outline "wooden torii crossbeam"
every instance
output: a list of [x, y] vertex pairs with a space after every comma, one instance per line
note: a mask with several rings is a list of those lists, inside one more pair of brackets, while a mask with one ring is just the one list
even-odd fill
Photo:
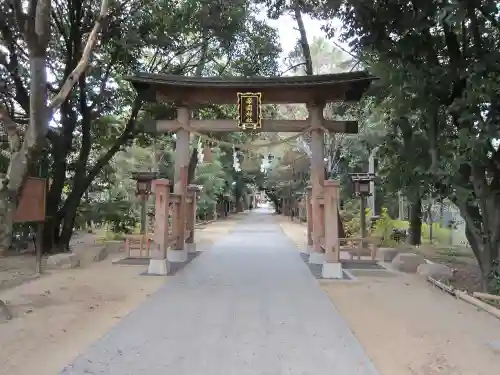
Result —
[[[311, 126], [308, 120], [278, 120], [262, 119], [262, 128], [257, 129], [262, 132], [300, 132], [305, 130]], [[189, 127], [198, 132], [225, 132], [240, 131], [235, 120], [197, 120], [191, 119]], [[331, 132], [354, 134], [358, 133], [358, 125], [357, 121], [346, 121], [328, 120], [324, 119], [321, 126]], [[145, 128], [145, 131], [153, 133], [163, 133], [176, 130], [181, 127], [181, 123], [177, 120], [157, 120], [149, 126]]]
[[[224, 132], [239, 131], [237, 120], [195, 120], [190, 118], [191, 109], [201, 104], [236, 104], [239, 93], [260, 93], [262, 104], [306, 103], [309, 114], [307, 120], [262, 120], [262, 127], [256, 130], [267, 132], [303, 132], [310, 129], [311, 137], [311, 184], [312, 188], [311, 201], [311, 214], [308, 220], [312, 222], [312, 236], [313, 242], [309, 262], [323, 264], [324, 277], [342, 278], [342, 272], [339, 261], [339, 251], [337, 225], [331, 222], [337, 220], [338, 202], [338, 183], [325, 183], [324, 164], [324, 148], [323, 131], [349, 133], [358, 133], [357, 121], [339, 121], [323, 119], [323, 110], [326, 102], [358, 102], [375, 78], [364, 71], [313, 76], [285, 77], [194, 77], [140, 73], [126, 78], [142, 96], [149, 100], [175, 104], [177, 108], [177, 119], [171, 120], [157, 119], [145, 131], [156, 133], [176, 131], [176, 147], [174, 193], [184, 197], [187, 193], [187, 170], [189, 162], [189, 145], [190, 131]], [[166, 248], [157, 249], [157, 254], [152, 256], [149, 273], [158, 273], [154, 270], [163, 269], [167, 258], [171, 261], [187, 261], [187, 252], [183, 244], [179, 244], [167, 253]], [[154, 236], [161, 236], [162, 228], [156, 227]], [[326, 257], [322, 250], [322, 240], [325, 241]], [[325, 226], [331, 231], [325, 238]]]

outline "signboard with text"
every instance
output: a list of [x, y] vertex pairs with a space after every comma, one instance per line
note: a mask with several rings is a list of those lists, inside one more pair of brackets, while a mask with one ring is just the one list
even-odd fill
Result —
[[237, 93], [238, 107], [238, 128], [245, 130], [254, 130], [262, 128], [262, 124], [261, 93], [254, 93], [249, 92], [245, 93]]

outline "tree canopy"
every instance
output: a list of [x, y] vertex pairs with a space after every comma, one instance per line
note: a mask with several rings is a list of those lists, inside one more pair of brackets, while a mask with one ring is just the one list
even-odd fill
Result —
[[[379, 78], [359, 105], [330, 103], [324, 111], [327, 118], [358, 119], [360, 130], [358, 135], [325, 134], [326, 176], [343, 180], [342, 200], [348, 200], [351, 195], [347, 173], [367, 170], [369, 155], [377, 154], [380, 182], [376, 200], [393, 212], [395, 194], [402, 191], [411, 204], [410, 224], [413, 244], [420, 242], [423, 199], [449, 200], [457, 206], [466, 224], [466, 235], [483, 272], [485, 289], [499, 276], [500, 238], [500, 160], [498, 116], [500, 23], [497, 3], [490, 0], [457, 0], [441, 2], [342, 0], [289, 1], [279, 0], [239, 0], [228, 5], [217, 0], [145, 1], [33, 0], [26, 9], [19, 1], [9, 0], [0, 4], [0, 120], [4, 132], [0, 149], [0, 171], [4, 174], [0, 191], [1, 235], [4, 242], [13, 228], [9, 218], [26, 175], [49, 178], [45, 232], [46, 249], [64, 252], [75, 229], [89, 222], [118, 222], [120, 217], [130, 218], [120, 231], [133, 226], [138, 210], [128, 197], [133, 193], [132, 170], [157, 169], [161, 176], [172, 177], [174, 134], [147, 135], [142, 125], [154, 118], [174, 118], [175, 107], [144, 101], [122, 77], [138, 72], [207, 76], [272, 76], [280, 74], [323, 74], [364, 68]], [[250, 191], [264, 188], [277, 205], [281, 198], [303, 191], [309, 180], [309, 139], [307, 134], [273, 148], [250, 151], [229, 146], [287, 138], [284, 134], [233, 133], [224, 135], [208, 134], [212, 142], [192, 136], [189, 181], [203, 186], [199, 215], [211, 216], [230, 195], [239, 207]], [[261, 18], [262, 5], [272, 19], [288, 13], [297, 25], [297, 46], [282, 62], [278, 31]], [[193, 116], [200, 119], [235, 118], [235, 106], [208, 105], [193, 109]], [[305, 105], [265, 106], [268, 118], [306, 118]], [[305, 14], [324, 23], [325, 38], [309, 38], [301, 16]], [[350, 52], [339, 48], [333, 37], [350, 44]], [[212, 161], [201, 160], [202, 149], [211, 149]], [[255, 166], [272, 156], [265, 169]], [[341, 20], [343, 27], [335, 31], [333, 23]]]

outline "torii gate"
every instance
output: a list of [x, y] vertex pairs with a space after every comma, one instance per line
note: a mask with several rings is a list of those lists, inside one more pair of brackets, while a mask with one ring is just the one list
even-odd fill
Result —
[[[168, 273], [167, 260], [171, 262], [183, 262], [187, 260], [188, 249], [194, 241], [194, 230], [191, 224], [190, 235], [185, 235], [186, 227], [180, 224], [186, 222], [188, 198], [187, 171], [190, 156], [189, 151], [190, 131], [203, 132], [218, 132], [241, 131], [236, 120], [196, 120], [190, 118], [191, 109], [201, 104], [236, 104], [238, 93], [245, 92], [260, 93], [262, 104], [306, 103], [309, 114], [307, 120], [262, 120], [262, 126], [259, 130], [263, 132], [301, 132], [309, 129], [311, 134], [311, 184], [312, 188], [310, 212], [308, 230], [313, 232], [307, 234], [313, 239], [309, 259], [310, 263], [323, 264], [323, 276], [330, 278], [342, 278], [342, 272], [339, 256], [338, 224], [339, 182], [332, 180], [325, 181], [323, 131], [353, 134], [358, 132], [357, 121], [337, 121], [324, 119], [323, 110], [326, 102], [358, 102], [374, 78], [365, 72], [350, 72], [346, 73], [311, 76], [273, 77], [194, 77], [171, 75], [161, 75], [141, 73], [124, 78], [132, 83], [138, 93], [151, 100], [173, 103], [177, 106], [177, 120], [157, 120], [153, 131], [159, 133], [175, 131], [176, 135], [174, 197], [178, 208], [176, 218], [178, 224], [174, 224], [174, 241], [169, 239], [168, 230], [169, 182], [165, 180], [155, 180], [156, 199], [155, 236], [156, 248], [152, 252], [148, 273], [164, 275]], [[324, 239], [325, 253], [321, 248]]]

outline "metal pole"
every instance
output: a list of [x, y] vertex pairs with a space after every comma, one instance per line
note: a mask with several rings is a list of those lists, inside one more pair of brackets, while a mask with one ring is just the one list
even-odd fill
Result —
[[366, 224], [366, 211], [365, 196], [361, 195], [361, 204], [360, 223], [361, 229], [362, 247], [365, 248], [365, 242], [364, 240], [367, 236], [366, 229], [367, 231]]
[[145, 195], [141, 195], [141, 221], [140, 232], [141, 234], [145, 234], [146, 232], [147, 218], [147, 196]]
[[[371, 217], [375, 216], [375, 181], [373, 180], [371, 181], [370, 182], [370, 192], [371, 194], [368, 198], [368, 206], [370, 209], [370, 215]], [[378, 150], [379, 146], [373, 149], [370, 154], [369, 159], [369, 173], [374, 174], [375, 172], [375, 155]]]

